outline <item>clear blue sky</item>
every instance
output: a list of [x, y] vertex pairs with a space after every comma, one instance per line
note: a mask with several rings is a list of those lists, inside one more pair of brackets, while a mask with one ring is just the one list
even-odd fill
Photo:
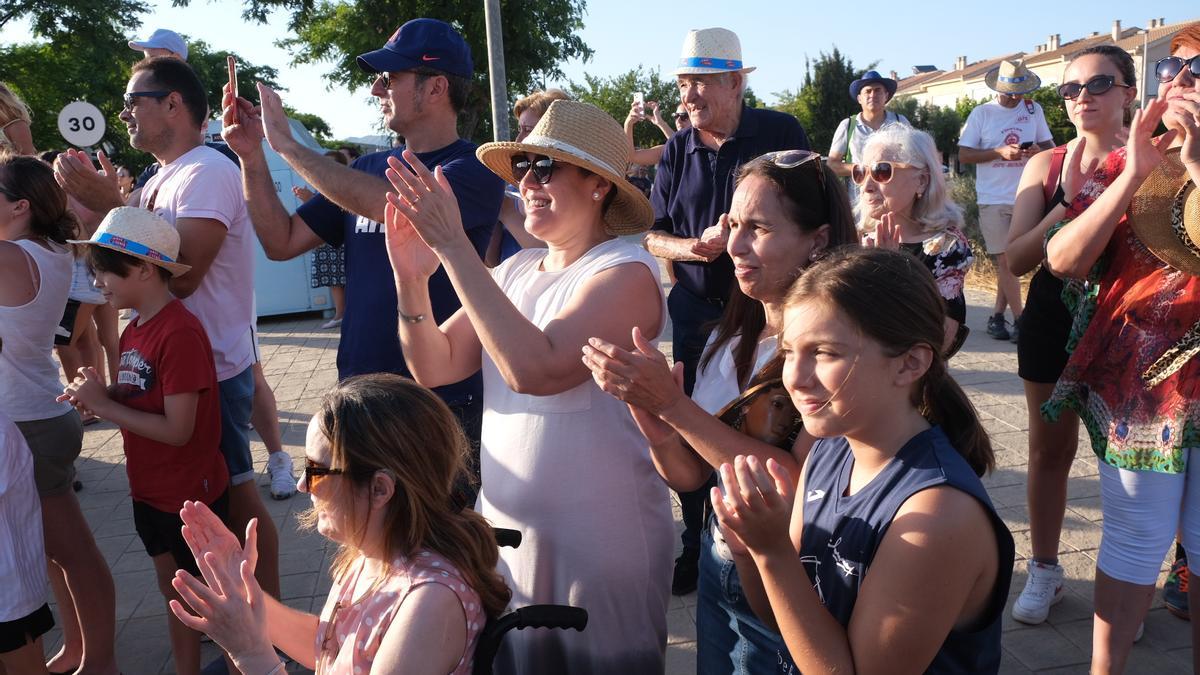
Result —
[[[604, 76], [622, 73], [640, 64], [670, 73], [687, 29], [720, 26], [734, 30], [741, 38], [745, 63], [759, 67], [749, 81], [759, 97], [773, 103], [772, 93], [800, 87], [806, 56], [813, 57], [836, 46], [859, 67], [877, 60], [879, 71], [909, 74], [913, 65], [931, 64], [948, 70], [960, 54], [972, 61], [1020, 50], [1030, 52], [1050, 34], [1060, 33], [1064, 42], [1098, 31], [1108, 33], [1115, 18], [1125, 27], [1146, 25], [1151, 17], [1165, 17], [1168, 23], [1200, 17], [1200, 9], [1181, 0], [1147, 4], [1131, 11], [1133, 3], [1110, 0], [1035, 3], [1023, 6], [1001, 3], [860, 1], [786, 3], [778, 1], [754, 0], [649, 3], [642, 0], [591, 0], [581, 37], [596, 52], [591, 62], [562, 64], [567, 80], [581, 81], [584, 72]], [[325, 65], [290, 67], [288, 53], [272, 43], [285, 35], [286, 15], [275, 15], [267, 26], [244, 23], [240, 17], [241, 3], [231, 0], [192, 0], [190, 8], [172, 8], [169, 0], [152, 0], [156, 12], [145, 16], [139, 34], [158, 27], [168, 27], [280, 70], [285, 101], [297, 109], [323, 116], [340, 138], [374, 133], [379, 113], [366, 91], [326, 90], [319, 84]], [[0, 33], [0, 42], [28, 39], [28, 26], [11, 26]], [[519, 11], [521, 2], [507, 3]]]

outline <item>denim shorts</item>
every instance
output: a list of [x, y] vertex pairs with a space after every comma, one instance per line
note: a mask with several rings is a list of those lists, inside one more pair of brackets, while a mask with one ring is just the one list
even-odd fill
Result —
[[250, 366], [237, 375], [219, 383], [221, 424], [220, 449], [225, 459], [230, 477], [230, 485], [235, 486], [252, 480], [255, 474], [250, 447], [250, 424], [252, 412], [254, 388], [253, 366]]

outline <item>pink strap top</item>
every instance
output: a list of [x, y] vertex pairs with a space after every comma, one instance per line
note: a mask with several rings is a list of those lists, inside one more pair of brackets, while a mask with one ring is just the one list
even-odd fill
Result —
[[[335, 579], [320, 617], [317, 634], [317, 675], [367, 675], [386, 632], [408, 594], [418, 587], [430, 583], [438, 583], [453, 591], [461, 603], [466, 621], [467, 638], [464, 654], [450, 675], [470, 675], [476, 643], [486, 619], [478, 594], [471, 588], [452, 564], [440, 555], [429, 551], [422, 551], [409, 558], [399, 558], [393, 561], [391, 573], [371, 590], [355, 600], [365, 561], [362, 557], [339, 579]], [[361, 580], [366, 585], [372, 580]]]

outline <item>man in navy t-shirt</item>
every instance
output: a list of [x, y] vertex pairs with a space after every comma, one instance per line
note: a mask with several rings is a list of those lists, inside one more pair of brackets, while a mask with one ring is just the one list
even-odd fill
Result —
[[[262, 106], [261, 126], [251, 103], [241, 98], [234, 107], [226, 94], [223, 137], [242, 160], [244, 191], [257, 234], [268, 257], [277, 260], [291, 259], [324, 243], [345, 247], [346, 303], [337, 360], [340, 378], [366, 373], [389, 372], [409, 376], [398, 338], [397, 298], [382, 225], [386, 192], [391, 189], [384, 176], [388, 155], [399, 158], [403, 147], [362, 156], [348, 168], [293, 140], [278, 94], [259, 84]], [[475, 145], [457, 137], [457, 114], [463, 108], [473, 71], [470, 48], [450, 25], [431, 19], [415, 19], [401, 26], [381, 49], [357, 57], [364, 71], [378, 74], [370, 92], [379, 99], [385, 122], [427, 166], [440, 165], [458, 200], [464, 226], [479, 255], [483, 256], [498, 215], [505, 184], [475, 158]], [[289, 216], [277, 196], [260, 142], [264, 134], [273, 149], [319, 193]], [[473, 444], [478, 446], [481, 415], [481, 380], [478, 373], [466, 380], [434, 390], [454, 409]], [[440, 323], [461, 306], [443, 269], [429, 280], [434, 316]]]

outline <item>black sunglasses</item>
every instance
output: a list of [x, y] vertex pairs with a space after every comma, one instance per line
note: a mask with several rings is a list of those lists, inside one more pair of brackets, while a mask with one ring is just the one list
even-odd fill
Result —
[[0, 184], [0, 194], [2, 194], [12, 201], [18, 201], [22, 198], [15, 194], [11, 190], [4, 186]]
[[1132, 85], [1117, 83], [1112, 75], [1097, 75], [1084, 83], [1070, 82], [1060, 85], [1057, 90], [1060, 96], [1065, 100], [1074, 100], [1085, 90], [1093, 97], [1102, 95], [1110, 90], [1115, 86], [1129, 89]]
[[682, 121], [689, 118], [689, 114], [685, 112], [677, 112], [673, 114], [674, 118], [678, 121]]
[[1172, 56], [1166, 57], [1158, 61], [1155, 68], [1155, 73], [1156, 77], [1160, 83], [1167, 83], [1173, 81], [1187, 66], [1193, 78], [1200, 78], [1200, 55], [1185, 60], [1179, 57]]
[[536, 156], [531, 160], [523, 155], [514, 155], [511, 161], [514, 184], [519, 184], [524, 178], [528, 172], [532, 171], [536, 182], [543, 185], [549, 183], [552, 177], [556, 163], [556, 160], [546, 156]]
[[342, 469], [335, 469], [320, 464], [311, 459], [306, 458], [302, 479], [305, 492], [311, 493], [314, 488], [324, 481], [325, 477], [332, 475], [342, 475], [346, 472]]
[[865, 184], [868, 176], [877, 184], [886, 184], [891, 181], [895, 174], [896, 169], [917, 168], [912, 165], [898, 162], [882, 161], [869, 165], [861, 164], [854, 164], [851, 171], [852, 181], [859, 186]]
[[391, 89], [391, 84], [392, 78], [390, 73], [385, 71], [380, 71], [377, 75], [382, 84], [384, 89]]
[[165, 90], [155, 90], [153, 91], [142, 91], [126, 92], [123, 96], [123, 109], [127, 111], [131, 110], [139, 97], [153, 98], [160, 99], [167, 96], [172, 92]]

